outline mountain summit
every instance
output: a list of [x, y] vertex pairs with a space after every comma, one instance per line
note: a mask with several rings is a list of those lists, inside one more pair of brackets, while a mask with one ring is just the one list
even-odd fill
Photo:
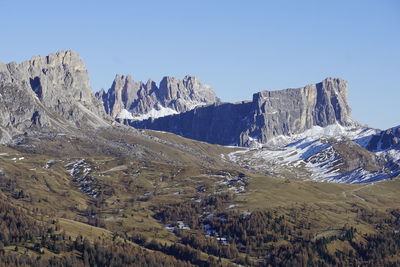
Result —
[[351, 112], [347, 99], [347, 81], [336, 78], [328, 78], [319, 83], [308, 85], [302, 88], [273, 91], [264, 91], [254, 94], [252, 101], [245, 101], [238, 103], [217, 103], [211, 106], [199, 107], [194, 110], [179, 114], [156, 119], [130, 122], [134, 127], [168, 131], [190, 138], [222, 145], [231, 145], [250, 146], [255, 143], [266, 143], [273, 138], [281, 135], [288, 136], [301, 133], [315, 126], [323, 127], [337, 123], [344, 126], [355, 124], [350, 116]]
[[103, 89], [95, 95], [103, 101], [106, 112], [114, 118], [123, 119], [132, 119], [141, 120], [149, 118], [155, 118], [187, 111], [196, 107], [214, 103], [219, 101], [212, 87], [208, 85], [201, 83], [196, 77], [187, 75], [182, 80], [172, 77], [164, 77], [158, 85], [152, 80], [148, 80], [146, 83], [134, 81], [130, 75], [124, 76], [116, 75], [111, 87], [106, 93]]
[[0, 63], [0, 143], [7, 143], [13, 136], [36, 128], [57, 129], [72, 126], [76, 127], [87, 126], [95, 127], [107, 124], [105, 120], [107, 116], [100, 101], [95, 98], [90, 87], [88, 73], [81, 58], [74, 51], [62, 51], [46, 56], [31, 57], [33, 59], [20, 63], [13, 62], [6, 64]]

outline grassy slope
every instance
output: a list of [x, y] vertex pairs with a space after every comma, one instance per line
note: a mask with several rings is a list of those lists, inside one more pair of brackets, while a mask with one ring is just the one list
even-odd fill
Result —
[[[168, 243], [175, 242], [178, 238], [152, 217], [154, 213], [152, 207], [175, 202], [189, 201], [199, 196], [195, 188], [199, 186], [207, 187], [205, 195], [217, 190], [220, 179], [217, 174], [221, 171], [228, 171], [233, 175], [240, 171], [239, 167], [221, 160], [221, 154], [226, 154], [238, 149], [212, 145], [183, 138], [172, 134], [149, 131], [152, 136], [185, 146], [184, 149], [150, 139], [131, 135], [113, 137], [129, 144], [139, 144], [146, 149], [141, 157], [117, 157], [103, 152], [101, 148], [96, 156], [89, 156], [94, 148], [88, 146], [89, 151], [81, 152], [80, 141], [74, 141], [78, 149], [74, 152], [74, 144], [67, 151], [54, 155], [52, 149], [46, 150], [44, 154], [28, 154], [4, 147], [0, 147], [0, 168], [5, 176], [16, 182], [14, 191], [2, 191], [16, 205], [26, 208], [39, 219], [43, 215], [59, 218], [61, 226], [72, 238], [80, 234], [92, 240], [100, 236], [108, 238], [114, 233], [143, 234], [149, 238]], [[296, 216], [312, 222], [312, 232], [317, 238], [337, 234], [335, 230], [347, 225], [355, 226], [362, 232], [373, 232], [373, 227], [358, 219], [355, 209], [360, 208], [384, 211], [390, 208], [398, 208], [400, 204], [398, 193], [400, 186], [400, 180], [387, 181], [365, 185], [334, 184], [280, 179], [257, 174], [245, 173], [250, 177], [247, 193], [240, 195], [235, 199], [236, 209], [243, 211], [250, 211], [260, 209], [274, 209], [289, 216]], [[97, 201], [81, 192], [63, 166], [74, 158], [86, 158], [95, 170], [92, 175], [96, 178], [104, 189], [110, 189], [111, 193], [104, 198], [104, 202], [98, 210], [98, 217], [103, 219], [105, 229], [88, 226], [85, 215], [89, 206], [93, 206]], [[16, 199], [11, 196], [22, 189], [27, 197]], [[49, 169], [43, 168], [47, 161], [57, 159], [56, 164]], [[330, 247], [334, 252], [337, 246], [346, 246], [336, 242]], [[199, 157], [196, 153], [206, 154], [205, 158]], [[109, 133], [103, 133], [103, 137], [107, 139]], [[191, 149], [197, 152], [192, 154]]]
[[307, 181], [296, 181], [257, 176], [251, 180], [248, 192], [237, 199], [238, 207], [242, 210], [251, 210], [271, 208], [283, 211], [288, 211], [294, 207], [303, 207], [304, 212], [297, 214], [313, 221], [316, 233], [338, 228], [348, 225], [357, 226], [363, 232], [373, 232], [372, 226], [361, 222], [357, 217], [355, 209], [360, 208], [371, 210], [383, 211], [400, 207], [400, 198], [398, 194], [400, 187], [400, 179], [397, 179], [375, 183], [363, 184], [344, 184], [322, 183]]

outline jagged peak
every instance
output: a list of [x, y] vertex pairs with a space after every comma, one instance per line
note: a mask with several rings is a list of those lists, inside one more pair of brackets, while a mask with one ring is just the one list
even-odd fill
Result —
[[[347, 91], [347, 88], [348, 84], [347, 80], [341, 78], [337, 78], [327, 77], [329, 78], [325, 78], [320, 84], [323, 86], [320, 86], [326, 90], [333, 90], [338, 89], [336, 90], [343, 91], [341, 90]], [[313, 85], [308, 85], [311, 86]]]
[[199, 79], [195, 76], [187, 74], [182, 79], [172, 76], [164, 76], [161, 80], [160, 85], [163, 82], [178, 82], [182, 81], [182, 82], [186, 83], [190, 81], [195, 82], [199, 82]]
[[85, 65], [82, 58], [75, 52], [71, 50], [61, 50], [54, 53], [49, 54], [46, 56], [32, 56], [30, 60], [26, 60], [21, 62], [11, 62], [6, 64], [9, 69], [14, 69], [18, 67], [27, 68], [30, 66], [52, 67], [62, 66], [63, 65], [67, 65], [78, 71], [83, 71], [87, 72]]
[[185, 75], [183, 79], [183, 81], [191, 81], [189, 80], [197, 81], [198, 80], [196, 76], [190, 75]]
[[[209, 87], [211, 87], [211, 86], [201, 83], [197, 77], [193, 75], [185, 75], [182, 79], [172, 76], [163, 76], [159, 83], [158, 82], [158, 87], [162, 87], [163, 84], [183, 82], [185, 86], [189, 84], [191, 84], [200, 83]], [[132, 82], [136, 82], [130, 74], [123, 75], [119, 74], [116, 74], [113, 83], [116, 81], [122, 81], [127, 82], [125, 81]], [[150, 84], [156, 82], [152, 79], [150, 77], [146, 82], [138, 81], [138, 83], [145, 84]]]
[[[142, 114], [150, 112], [159, 104], [176, 112], [182, 112], [192, 109], [197, 106], [214, 103], [219, 101], [215, 94], [214, 90], [211, 86], [201, 83], [195, 76], [187, 75], [182, 79], [170, 76], [164, 76], [158, 85], [152, 79], [148, 79], [147, 83], [131, 81], [129, 76], [122, 76], [117, 73], [112, 85], [106, 94], [112, 98], [106, 97], [102, 100], [108, 113], [114, 117], [124, 108], [133, 114]], [[111, 101], [105, 104], [104, 101]]]
[[120, 75], [122, 74], [116, 74], [114, 80], [132, 80], [133, 82], [133, 79], [131, 75], [129, 74], [123, 75], [125, 74]]
[[154, 79], [149, 78], [146, 83], [147, 86], [153, 84], [157, 83], [153, 80]]
[[344, 78], [334, 77], [327, 77], [321, 82], [328, 82], [326, 83], [333, 82], [346, 82], [347, 84], [347, 80], [343, 79]]
[[159, 84], [159, 87], [161, 87], [165, 84], [173, 83], [178, 82], [181, 80], [177, 78], [172, 76], [164, 76], [161, 80]]

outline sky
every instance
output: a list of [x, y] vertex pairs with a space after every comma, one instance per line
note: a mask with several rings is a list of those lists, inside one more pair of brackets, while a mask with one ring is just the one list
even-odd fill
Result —
[[158, 82], [164, 75], [182, 78], [187, 74], [196, 76], [203, 82], [213, 86], [218, 96], [224, 101], [238, 101], [252, 98], [252, 94], [259, 91], [301, 87], [307, 84], [320, 82], [327, 77], [339, 77], [347, 80], [349, 85], [349, 101], [353, 111], [353, 118], [363, 124], [382, 129], [400, 125], [399, 107], [400, 89], [400, 1], [394, 0], [368, 1], [362, 0], [311, 1], [285, 0], [277, 1], [195, 0], [100, 1], [8, 0], [0, 0], [1, 37], [0, 42], [0, 62], [23, 61], [38, 55], [46, 55], [61, 50], [74, 50], [82, 57], [89, 72], [92, 87], [94, 91], [109, 88], [116, 74], [131, 74], [135, 80], [146, 81], [150, 78]]

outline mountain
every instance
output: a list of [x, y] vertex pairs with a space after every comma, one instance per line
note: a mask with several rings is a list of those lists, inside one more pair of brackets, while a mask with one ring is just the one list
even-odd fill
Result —
[[367, 148], [372, 151], [382, 151], [393, 148], [400, 149], [400, 126], [398, 126], [386, 130], [377, 132], [376, 134], [371, 137], [368, 143]]
[[247, 169], [257, 170], [269, 175], [277, 177], [304, 180], [312, 180], [320, 182], [347, 183], [360, 183], [373, 182], [392, 178], [400, 175], [400, 151], [392, 146], [378, 152], [369, 150], [370, 142], [379, 130], [356, 126], [349, 126], [345, 127], [337, 123], [326, 127], [315, 126], [303, 133], [290, 136], [282, 136], [274, 138], [270, 143], [256, 149], [248, 148], [242, 151], [233, 152], [226, 157], [231, 161], [235, 162]]
[[[1, 127], [0, 166], [0, 266], [270, 266], [302, 265], [307, 266], [333, 265], [350, 266], [399, 266], [400, 227], [398, 164], [400, 160], [397, 144], [398, 128], [381, 131], [360, 126], [350, 119], [350, 111], [346, 102], [344, 81], [332, 79], [308, 90], [291, 89], [276, 93], [261, 92], [252, 101], [213, 104], [176, 115], [188, 118], [181, 130], [192, 130], [195, 125], [200, 136], [227, 143], [254, 138], [248, 147], [232, 147], [209, 144], [162, 131], [140, 130], [115, 122], [91, 91], [86, 70], [79, 56], [69, 50], [43, 57], [36, 57], [26, 62], [0, 65], [0, 123]], [[171, 99], [171, 107], [178, 109], [177, 101]]]
[[236, 103], [218, 103], [178, 114], [139, 121], [127, 120], [123, 122], [137, 128], [150, 129], [171, 132], [189, 138], [221, 145], [236, 145], [250, 148], [243, 151], [234, 152], [226, 158], [244, 168], [279, 177], [341, 183], [358, 183], [378, 181], [395, 177], [400, 174], [400, 158], [399, 143], [400, 133], [398, 128], [381, 131], [361, 126], [350, 117], [351, 111], [347, 99], [347, 81], [336, 78], [328, 78], [319, 83], [308, 85], [302, 88], [260, 92], [253, 95], [253, 100]]
[[146, 83], [134, 81], [130, 75], [124, 76], [116, 75], [111, 87], [106, 93], [103, 89], [96, 94], [97, 98], [102, 100], [106, 111], [110, 115], [115, 118], [122, 119], [130, 119], [141, 120], [149, 118], [155, 118], [187, 111], [199, 106], [211, 104], [219, 101], [212, 87], [202, 83], [195, 77], [191, 76], [185, 76], [182, 80], [172, 77], [164, 77], [158, 85], [152, 80], [148, 80]]
[[[88, 73], [81, 58], [74, 51], [61, 51], [50, 55], [34, 57], [30, 60], [19, 63], [14, 62], [6, 64], [0, 63], [0, 145], [6, 145], [20, 152], [34, 154], [49, 154], [55, 157], [92, 156], [133, 157], [138, 159], [147, 160], [151, 159], [175, 164], [214, 165], [221, 165], [219, 157], [204, 154], [199, 151], [205, 149], [214, 150], [205, 144], [198, 148], [192, 148], [192, 142], [181, 139], [172, 142], [168, 136], [160, 138], [149, 133], [116, 123], [105, 111], [102, 102], [96, 98], [90, 86]], [[196, 95], [200, 101], [207, 97], [207, 92], [203, 92], [199, 89], [201, 84], [194, 78], [187, 77], [182, 83], [187, 87], [198, 91]], [[172, 94], [174, 87], [170, 85], [172, 89], [166, 93], [168, 97]], [[179, 101], [170, 101], [178, 107]]]
[[[254, 94], [253, 100], [234, 103], [220, 103], [212, 88], [199, 82], [195, 77], [187, 76], [182, 80], [166, 77], [157, 85], [150, 80], [146, 83], [134, 82], [130, 76], [117, 76], [108, 92], [100, 92], [95, 98], [90, 87], [88, 73], [81, 58], [72, 51], [61, 51], [45, 57], [36, 57], [21, 63], [0, 64], [0, 143], [9, 144], [20, 151], [35, 153], [48, 153], [62, 155], [73, 155], [85, 150], [88, 155], [134, 156], [141, 158], [157, 158], [164, 161], [187, 162], [188, 157], [203, 164], [222, 164], [217, 158], [205, 156], [196, 149], [178, 143], [156, 138], [151, 134], [113, 123], [111, 115], [138, 128], [148, 128], [176, 133], [185, 137], [216, 144], [260, 147], [258, 151], [250, 150], [231, 155], [227, 158], [231, 164], [253, 169], [262, 162], [262, 170], [269, 174], [304, 179], [335, 182], [354, 183], [381, 180], [396, 176], [400, 169], [400, 157], [398, 151], [398, 140], [400, 136], [398, 127], [384, 131], [369, 130], [360, 126], [351, 119], [347, 98], [347, 82], [340, 79], [328, 78], [320, 83], [306, 86], [302, 88], [276, 91], [264, 91]], [[160, 153], [166, 146], [175, 147], [177, 157]], [[331, 133], [322, 135], [314, 131], [315, 127]], [[75, 148], [71, 150], [67, 143], [73, 143]], [[159, 118], [170, 113], [180, 113]], [[150, 116], [147, 120], [139, 121]], [[132, 146], [125, 145], [133, 142]]]
[[60, 129], [65, 129], [70, 126], [77, 127], [82, 127], [86, 126], [95, 127], [107, 125], [107, 117], [100, 101], [95, 98], [90, 87], [88, 73], [81, 58], [72, 51], [62, 51], [43, 57], [34, 57], [30, 60], [20, 63], [13, 62], [6, 64], [0, 63], [0, 143], [9, 142], [13, 136], [37, 129], [53, 130]]
[[127, 123], [137, 128], [151, 129], [172, 132], [187, 137], [216, 144], [227, 145], [252, 146], [261, 143], [266, 143], [275, 137], [282, 135], [288, 136], [301, 133], [315, 126], [323, 127], [337, 123], [344, 126], [355, 124], [350, 115], [351, 111], [347, 101], [347, 82], [337, 78], [328, 78], [320, 83], [308, 85], [302, 88], [273, 91], [264, 91], [254, 94], [252, 101], [245, 101], [238, 103], [219, 103], [195, 109], [184, 113], [159, 118], [140, 121], [128, 121]]

